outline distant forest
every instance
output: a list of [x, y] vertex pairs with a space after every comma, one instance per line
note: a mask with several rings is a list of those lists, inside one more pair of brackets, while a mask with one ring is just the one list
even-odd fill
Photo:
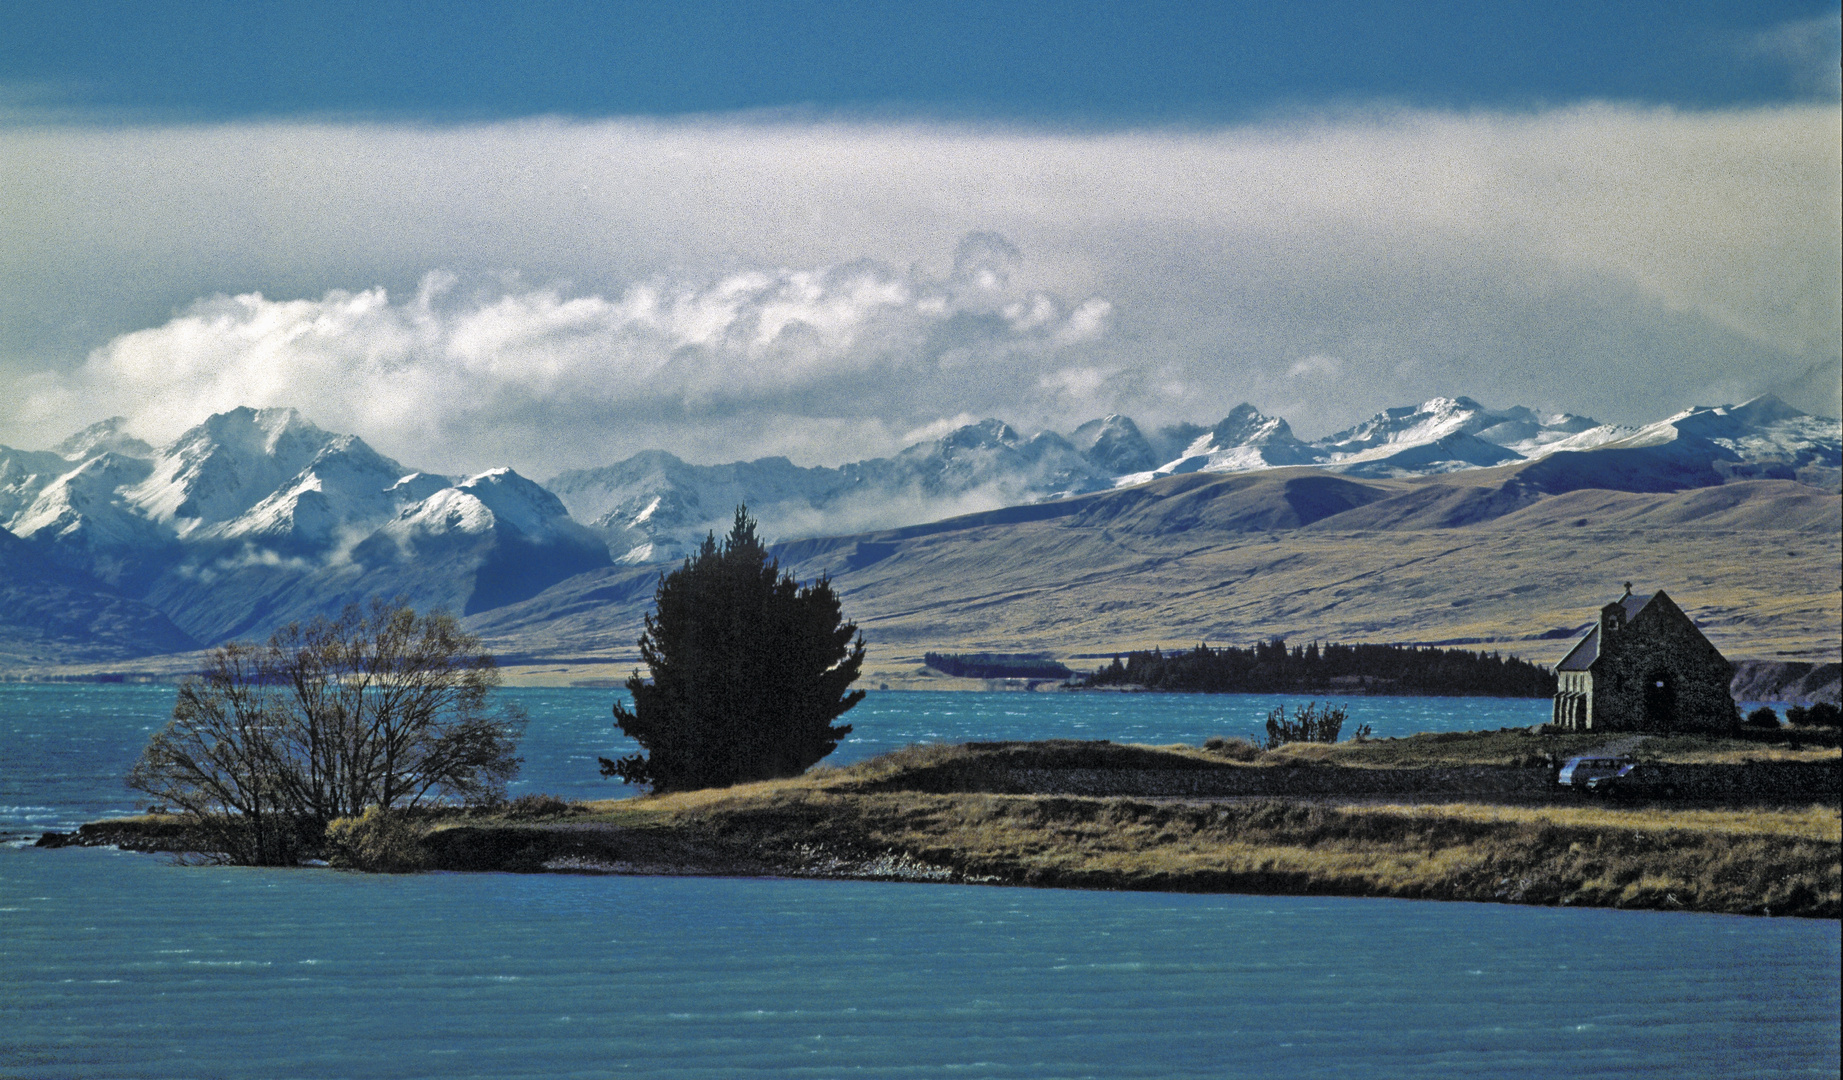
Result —
[[988, 679], [1068, 679], [1074, 674], [1071, 669], [1042, 653], [1015, 654], [995, 653], [946, 654], [930, 652], [924, 654], [924, 661], [928, 666], [951, 676]]
[[1249, 649], [1198, 647], [1187, 651], [1134, 651], [1097, 670], [1088, 680], [1090, 686], [1139, 686], [1158, 691], [1232, 693], [1255, 692], [1320, 692], [1463, 696], [1550, 697], [1556, 692], [1556, 676], [1544, 668], [1517, 658], [1463, 650], [1387, 645], [1310, 644], [1289, 649], [1284, 639], [1274, 639]]

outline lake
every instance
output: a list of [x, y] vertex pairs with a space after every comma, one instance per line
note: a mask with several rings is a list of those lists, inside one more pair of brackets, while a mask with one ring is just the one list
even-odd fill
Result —
[[[847, 764], [913, 743], [1048, 738], [1109, 739], [1118, 742], [1199, 744], [1213, 735], [1263, 740], [1265, 716], [1276, 704], [1292, 708], [1313, 699], [1275, 695], [1134, 694], [1109, 692], [1055, 693], [872, 692], [844, 718], [855, 730], [825, 764]], [[120, 782], [147, 739], [170, 718], [174, 688], [156, 685], [0, 684], [0, 831], [64, 829], [101, 816], [133, 812], [138, 800]], [[521, 749], [525, 767], [512, 793], [549, 792], [573, 799], [617, 798], [632, 795], [634, 789], [599, 776], [597, 756], [618, 757], [638, 748], [613, 728], [611, 707], [620, 691], [579, 688], [510, 688], [500, 692], [526, 709], [531, 719]], [[1548, 699], [1358, 697], [1329, 699], [1349, 710], [1345, 736], [1367, 722], [1378, 737], [1451, 730], [1480, 730], [1545, 722], [1551, 712]]]
[[[1840, 939], [1835, 922], [1376, 900], [1132, 894], [850, 882], [491, 875], [370, 876], [329, 871], [182, 867], [158, 856], [0, 846], [0, 1076], [37, 1077], [738, 1077], [1837, 1076]], [[171, 687], [0, 685], [0, 831], [33, 832], [135, 807], [119, 777], [172, 705]], [[859, 728], [835, 758], [847, 763], [911, 741], [1067, 737], [1159, 743], [1255, 734], [1276, 696], [875, 693], [847, 718]], [[594, 757], [624, 751], [608, 725], [609, 690], [515, 690], [531, 714], [521, 789], [608, 798], [622, 789], [594, 774]], [[1346, 703], [1380, 735], [1529, 724], [1546, 716], [1546, 700], [1362, 698]]]

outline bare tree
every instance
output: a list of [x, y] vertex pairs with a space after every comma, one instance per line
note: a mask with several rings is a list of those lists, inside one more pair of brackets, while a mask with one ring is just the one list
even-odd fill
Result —
[[272, 637], [266, 648], [234, 643], [212, 651], [206, 671], [181, 686], [171, 722], [154, 736], [127, 778], [130, 786], [194, 814], [232, 861], [271, 865], [291, 863], [315, 844], [329, 821], [375, 806], [388, 811], [440, 801], [496, 802], [521, 763], [514, 750], [525, 720], [516, 706], [490, 707], [489, 696], [500, 681], [491, 657], [444, 612], [419, 615], [404, 605], [374, 601], [368, 612], [351, 605], [338, 620], [291, 626]]
[[201, 843], [232, 862], [266, 865], [293, 863], [302, 846], [302, 823], [285, 774], [283, 731], [286, 724], [275, 694], [263, 682], [263, 653], [253, 646], [237, 642], [212, 651], [205, 672], [180, 686], [171, 722], [151, 740], [127, 777], [127, 785], [192, 814], [202, 832]]

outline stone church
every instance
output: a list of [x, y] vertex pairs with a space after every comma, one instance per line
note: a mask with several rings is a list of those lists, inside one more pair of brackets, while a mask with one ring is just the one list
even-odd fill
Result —
[[1599, 620], [1557, 666], [1558, 685], [1551, 722], [1566, 730], [1728, 732], [1738, 723], [1738, 713], [1729, 693], [1733, 667], [1662, 590], [1647, 597], [1633, 595], [1628, 581], [1624, 597], [1601, 608]]

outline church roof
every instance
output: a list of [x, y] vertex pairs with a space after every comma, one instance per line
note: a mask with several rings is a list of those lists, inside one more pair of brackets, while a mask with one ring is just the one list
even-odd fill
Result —
[[1655, 593], [1647, 596], [1643, 596], [1628, 594], [1617, 601], [1623, 609], [1628, 623], [1638, 615], [1658, 594]]
[[[1556, 667], [1555, 671], [1587, 671], [1599, 657], [1600, 647], [1600, 628], [1596, 625], [1577, 643]], [[1649, 595], [1636, 595], [1628, 593], [1615, 602], [1624, 612], [1626, 622], [1629, 623], [1655, 599], [1664, 594], [1660, 591]]]
[[1555, 671], [1577, 671], [1588, 670], [1598, 658], [1600, 634], [1599, 627], [1595, 626], [1570, 651], [1556, 667]]

